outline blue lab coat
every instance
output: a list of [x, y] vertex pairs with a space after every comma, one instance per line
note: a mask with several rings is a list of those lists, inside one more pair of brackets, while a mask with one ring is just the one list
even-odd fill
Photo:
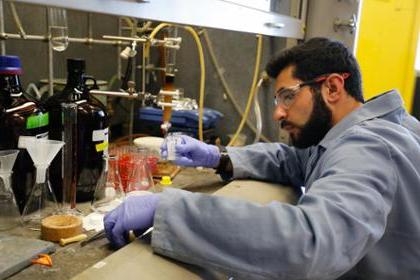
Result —
[[295, 206], [277, 202], [265, 205], [171, 189], [163, 193], [155, 215], [152, 245], [155, 252], [186, 262], [221, 271], [238, 279], [381, 279], [420, 279], [420, 123], [404, 111], [398, 91], [390, 91], [369, 101], [334, 126], [317, 146], [301, 150], [281, 144], [257, 144], [239, 148], [227, 148], [234, 167], [234, 178], [251, 178], [278, 182], [291, 185], [304, 192]]

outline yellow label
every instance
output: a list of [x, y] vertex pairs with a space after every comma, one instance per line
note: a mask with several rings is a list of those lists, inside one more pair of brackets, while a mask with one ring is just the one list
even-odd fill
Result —
[[98, 152], [104, 151], [107, 147], [108, 149], [108, 143], [109, 145], [108, 141], [104, 141], [104, 142], [95, 145], [97, 153]]

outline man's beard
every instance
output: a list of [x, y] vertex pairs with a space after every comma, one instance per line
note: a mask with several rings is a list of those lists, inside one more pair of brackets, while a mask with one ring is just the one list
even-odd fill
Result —
[[313, 91], [313, 102], [314, 100], [313, 110], [309, 119], [304, 126], [300, 129], [300, 133], [296, 135], [290, 135], [291, 144], [298, 148], [307, 148], [311, 146], [317, 145], [324, 137], [332, 127], [332, 115], [331, 111], [327, 106], [325, 102], [322, 97], [320, 89], [315, 88]]

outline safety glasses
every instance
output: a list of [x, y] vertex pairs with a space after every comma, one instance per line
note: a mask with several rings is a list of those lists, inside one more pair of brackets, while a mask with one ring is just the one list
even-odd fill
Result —
[[[318, 77], [312, 80], [303, 82], [298, 84], [294, 86], [288, 87], [283, 88], [277, 91], [274, 97], [274, 105], [277, 106], [281, 104], [287, 109], [292, 105], [296, 97], [303, 87], [316, 84], [321, 83], [328, 79], [331, 74], [325, 74], [323, 75]], [[347, 72], [344, 73], [340, 73], [344, 80], [348, 78], [351, 74]]]

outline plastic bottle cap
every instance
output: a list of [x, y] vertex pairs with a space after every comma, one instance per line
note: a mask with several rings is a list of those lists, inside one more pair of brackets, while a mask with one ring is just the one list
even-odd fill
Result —
[[21, 62], [18, 56], [0, 56], [0, 74], [5, 75], [18, 75], [22, 74]]
[[171, 177], [169, 176], [162, 176], [162, 178], [160, 182], [161, 185], [170, 185], [172, 184]]
[[72, 73], [74, 72], [78, 72], [76, 73], [83, 72], [84, 74], [86, 67], [86, 63], [84, 59], [72, 58], [68, 59], [67, 60], [67, 71]]

